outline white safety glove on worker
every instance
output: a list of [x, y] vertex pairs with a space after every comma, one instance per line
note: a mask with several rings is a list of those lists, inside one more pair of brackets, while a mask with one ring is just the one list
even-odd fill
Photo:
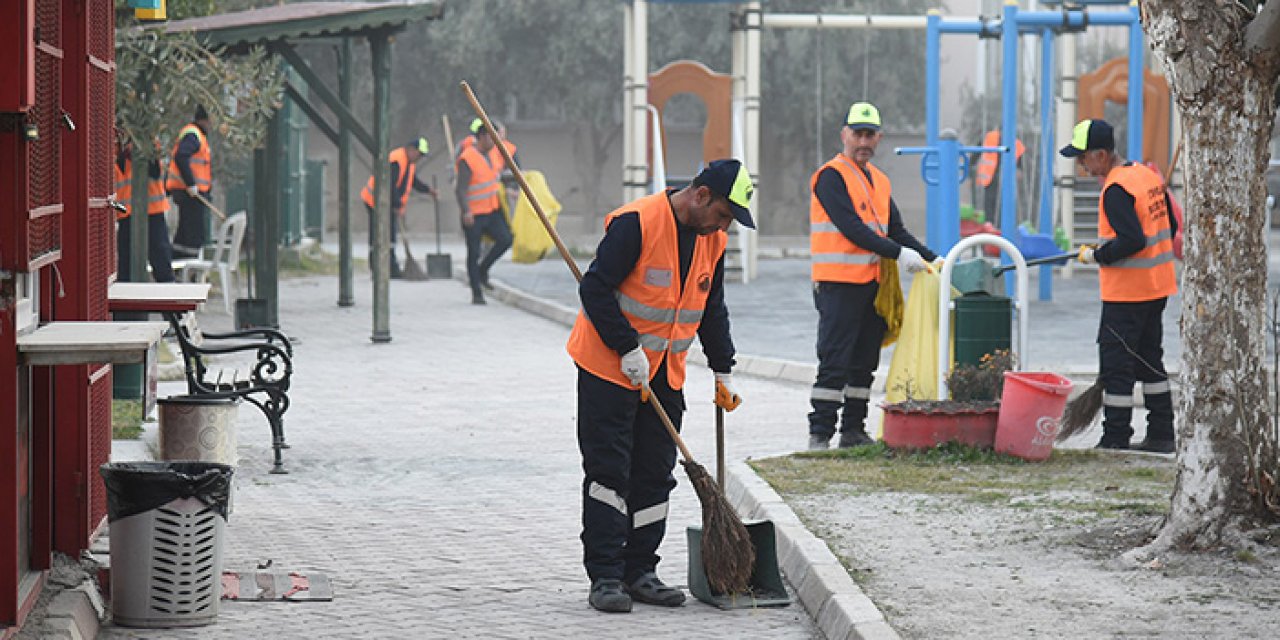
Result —
[[897, 261], [910, 273], [914, 273], [929, 269], [928, 264], [917, 251], [905, 246], [901, 248]]
[[722, 373], [718, 372], [714, 374], [715, 382], [715, 397], [714, 401], [716, 405], [727, 411], [732, 411], [738, 407], [742, 402], [742, 398], [736, 391], [733, 385], [731, 373]]
[[1096, 262], [1094, 255], [1094, 248], [1089, 245], [1081, 245], [1077, 258], [1080, 263], [1085, 264], [1091, 264]]
[[194, 185], [190, 185], [186, 190], [189, 196], [193, 198], [197, 197], [199, 195], [199, 191], [198, 186]]
[[648, 358], [641, 347], [637, 347], [621, 357], [621, 363], [620, 367], [622, 372], [632, 384], [643, 387], [647, 385], [650, 375], [650, 367]]

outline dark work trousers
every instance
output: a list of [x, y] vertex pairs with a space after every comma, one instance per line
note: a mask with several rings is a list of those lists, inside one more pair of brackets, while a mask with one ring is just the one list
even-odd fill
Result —
[[[172, 266], [172, 251], [164, 214], [148, 214], [148, 261], [151, 267], [153, 281], [163, 283], [174, 282], [175, 278]], [[117, 220], [117, 232], [118, 280], [122, 282], [130, 281], [129, 265], [131, 260], [131, 217]]]
[[[490, 268], [512, 245], [512, 236], [504, 216], [500, 209], [491, 213], [474, 215], [474, 223], [469, 227], [464, 227], [467, 250], [467, 275], [473, 294], [481, 294], [481, 285], [488, 282]], [[493, 239], [494, 245], [482, 256], [481, 239], [486, 234]]]
[[[389, 272], [390, 277], [399, 277], [401, 271], [396, 254], [396, 244], [398, 237], [396, 219], [396, 212], [388, 210], [389, 216], [388, 221], [390, 232], [389, 263]], [[368, 218], [368, 237], [369, 259], [371, 266], [374, 260], [373, 251], [374, 244], [373, 229], [373, 209], [366, 204], [365, 206]]]
[[[656, 552], [665, 535], [669, 493], [677, 484], [672, 472], [676, 461], [676, 446], [651, 405], [641, 402], [639, 391], [624, 388], [578, 368], [578, 438], [584, 469], [583, 491], [582, 534], [585, 567], [590, 580], [618, 579], [630, 582], [646, 572], [655, 571], [660, 558]], [[683, 392], [669, 388], [665, 363], [651, 381], [652, 391], [661, 402], [678, 430], [685, 406]]]
[[[179, 211], [179, 220], [172, 243], [172, 253], [176, 258], [194, 257], [208, 241], [208, 207], [199, 200], [190, 196], [184, 191], [169, 191]], [[206, 199], [209, 194], [203, 194]]]
[[1163, 361], [1162, 336], [1162, 315], [1166, 307], [1167, 298], [1144, 302], [1103, 302], [1098, 339], [1100, 362], [1099, 382], [1103, 385], [1104, 434], [1101, 441], [1105, 444], [1128, 444], [1133, 432], [1130, 423], [1134, 401], [1133, 390], [1135, 381], [1142, 382], [1145, 405], [1148, 411], [1147, 440], [1167, 441], [1174, 440], [1172, 396]]
[[835, 432], [838, 411], [843, 407], [841, 432], [864, 429], [874, 372], [878, 366], [882, 340], [887, 327], [885, 321], [875, 312], [874, 303], [879, 287], [877, 282], [858, 284], [834, 282], [817, 282], [814, 287], [814, 301], [819, 314], [817, 346], [818, 368], [817, 377], [811, 392], [812, 411], [809, 415], [809, 433], [829, 437]]
[[985, 221], [990, 223], [999, 228], [1000, 220], [999, 200], [1000, 196], [1000, 178], [999, 167], [997, 163], [996, 171], [991, 182], [987, 187], [983, 187], [983, 208], [985, 215]]

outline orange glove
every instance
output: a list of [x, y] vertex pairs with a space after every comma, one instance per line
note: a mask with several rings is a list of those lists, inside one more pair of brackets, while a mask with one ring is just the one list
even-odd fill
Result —
[[733, 411], [741, 404], [742, 400], [741, 396], [737, 394], [732, 385], [732, 378], [730, 373], [715, 373], [715, 404], [727, 411]]

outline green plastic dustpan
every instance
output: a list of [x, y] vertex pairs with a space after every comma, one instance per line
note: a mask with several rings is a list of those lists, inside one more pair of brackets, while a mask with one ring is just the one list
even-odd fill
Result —
[[702, 530], [700, 526], [690, 526], [687, 530], [689, 556], [688, 577], [689, 590], [698, 600], [721, 609], [732, 609], [788, 606], [791, 602], [778, 567], [774, 525], [770, 520], [750, 522], [744, 522], [756, 552], [756, 561], [750, 581], [749, 592], [744, 594], [720, 594], [712, 592], [705, 573], [701, 552]]

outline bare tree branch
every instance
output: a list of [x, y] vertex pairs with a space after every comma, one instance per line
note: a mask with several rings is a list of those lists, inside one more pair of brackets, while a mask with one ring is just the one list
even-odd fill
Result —
[[1256, 57], [1260, 63], [1274, 65], [1280, 58], [1280, 1], [1274, 0], [1263, 5], [1257, 14], [1246, 27], [1245, 40], [1248, 55]]

